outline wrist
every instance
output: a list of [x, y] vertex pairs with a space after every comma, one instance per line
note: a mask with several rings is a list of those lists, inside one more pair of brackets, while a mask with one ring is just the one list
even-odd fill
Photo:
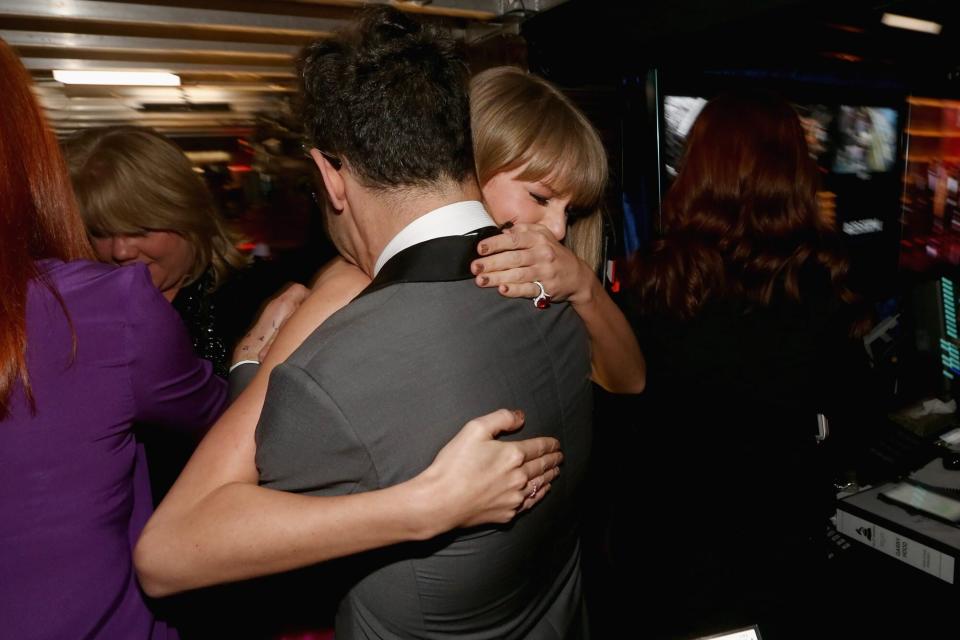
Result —
[[261, 363], [257, 360], [251, 359], [243, 359], [237, 360], [235, 359], [229, 368], [228, 373], [232, 373], [236, 369], [241, 366], [251, 364], [259, 365]]
[[438, 499], [438, 494], [441, 489], [432, 477], [431, 470], [429, 468], [417, 476], [402, 484], [406, 494], [404, 503], [408, 506], [404, 511], [408, 532], [413, 540], [428, 540], [451, 529], [453, 525], [448, 526], [444, 523], [447, 516], [439, 506], [442, 501]]
[[578, 266], [578, 281], [582, 283], [568, 298], [569, 302], [575, 306], [584, 306], [592, 304], [597, 298], [602, 286], [588, 266], [581, 259]]
[[254, 345], [241, 341], [234, 349], [231, 361], [231, 367], [245, 361], [255, 361], [259, 362], [257, 355], [257, 349]]

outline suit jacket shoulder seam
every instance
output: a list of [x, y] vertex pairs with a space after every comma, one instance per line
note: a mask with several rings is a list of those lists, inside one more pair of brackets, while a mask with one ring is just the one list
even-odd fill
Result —
[[[359, 434], [349, 418], [335, 398], [305, 367], [291, 363], [285, 363], [289, 366], [301, 372], [327, 397], [343, 418], [345, 425], [349, 428], [355, 439], [361, 446], [370, 466], [374, 473], [377, 486], [370, 490], [381, 488], [382, 484], [380, 478], [380, 473], [370, 452], [366, 442]], [[355, 489], [350, 493], [355, 493], [362, 480], [358, 478], [354, 483]]]

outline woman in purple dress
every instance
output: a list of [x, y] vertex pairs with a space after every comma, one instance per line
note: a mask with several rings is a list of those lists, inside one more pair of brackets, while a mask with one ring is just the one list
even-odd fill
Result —
[[31, 94], [29, 76], [8, 46], [0, 40], [0, 93], [5, 99], [0, 114], [0, 235], [6, 243], [0, 254], [0, 277], [4, 290], [0, 300], [0, 618], [5, 638], [163, 638], [168, 629], [150, 613], [138, 586], [131, 559], [132, 548], [152, 508], [147, 475], [132, 429], [134, 421], [202, 430], [222, 412], [226, 397], [225, 382], [213, 374], [211, 364], [194, 356], [184, 326], [174, 310], [153, 285], [144, 265], [120, 269], [94, 262], [57, 144]]

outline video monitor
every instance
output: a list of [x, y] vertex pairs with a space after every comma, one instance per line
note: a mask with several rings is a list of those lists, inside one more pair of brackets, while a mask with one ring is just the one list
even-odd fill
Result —
[[666, 172], [671, 179], [676, 176], [685, 150], [686, 140], [692, 126], [700, 112], [707, 102], [706, 98], [691, 96], [666, 96], [664, 100], [663, 113], [662, 161]]
[[960, 291], [956, 291], [956, 285], [953, 279], [943, 276], [940, 280], [940, 288], [942, 311], [942, 326], [943, 332], [940, 338], [940, 350], [943, 375], [950, 380], [954, 380], [960, 377], [960, 338], [958, 338], [958, 322], [957, 295]]
[[883, 340], [866, 339], [865, 344], [873, 362], [875, 375], [887, 384], [890, 402], [890, 418], [910, 430], [924, 436], [941, 431], [953, 423], [960, 382], [960, 338], [958, 334], [958, 280], [950, 275], [918, 274], [902, 273], [899, 295], [890, 298], [886, 318], [880, 318], [872, 334], [886, 333]]
[[[859, 175], [867, 179], [871, 173], [884, 173], [893, 171], [896, 165], [899, 137], [897, 109], [886, 107], [791, 103], [797, 113], [806, 134], [806, 140], [810, 153], [824, 172]], [[682, 160], [687, 137], [696, 119], [708, 100], [701, 96], [666, 95], [663, 102], [663, 123], [662, 160], [668, 176], [675, 176]]]
[[960, 270], [960, 102], [927, 98], [911, 98], [910, 121], [907, 128], [910, 136], [904, 180], [900, 263], [903, 270], [919, 274], [934, 272], [940, 270]]
[[835, 173], [864, 175], [869, 173], [888, 172], [894, 168], [898, 146], [897, 111], [891, 108], [840, 105], [836, 119], [837, 139], [835, 145], [835, 155], [832, 169]]
[[830, 153], [833, 147], [833, 125], [835, 118], [835, 109], [822, 104], [794, 104], [805, 133], [807, 145], [811, 155], [817, 162], [822, 171], [829, 171], [829, 165]]

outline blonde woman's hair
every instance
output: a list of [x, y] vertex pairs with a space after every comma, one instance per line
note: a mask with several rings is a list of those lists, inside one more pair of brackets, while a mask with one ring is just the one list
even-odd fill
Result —
[[195, 283], [209, 268], [213, 274], [213, 289], [222, 283], [230, 271], [245, 266], [248, 260], [234, 247], [236, 240], [215, 208], [211, 194], [182, 151], [171, 141], [151, 129], [122, 126], [86, 130], [67, 140], [64, 146], [65, 156], [82, 217], [91, 236], [98, 237], [142, 233], [146, 231], [171, 231], [181, 236], [192, 246], [193, 262], [185, 284]]
[[551, 84], [516, 67], [496, 67], [476, 74], [472, 79], [470, 87], [472, 135], [477, 174], [481, 187], [496, 174], [527, 165], [519, 179], [544, 182], [557, 193], [570, 196], [570, 210], [584, 212], [569, 219], [565, 245], [596, 270], [600, 259], [603, 221], [601, 205], [608, 177], [608, 163], [606, 153], [599, 136], [589, 120], [570, 100]]

